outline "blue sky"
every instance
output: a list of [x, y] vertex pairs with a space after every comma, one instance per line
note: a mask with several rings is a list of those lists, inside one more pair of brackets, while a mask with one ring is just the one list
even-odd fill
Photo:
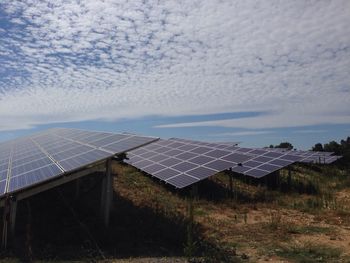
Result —
[[164, 137], [178, 137], [214, 141], [241, 141], [244, 146], [264, 146], [290, 140], [297, 148], [306, 149], [316, 143], [342, 139], [350, 135], [350, 2], [345, 0], [323, 1], [221, 1], [217, 0], [199, 1], [77, 1], [0, 1], [0, 142], [52, 127], [75, 127], [97, 130], [124, 131]]

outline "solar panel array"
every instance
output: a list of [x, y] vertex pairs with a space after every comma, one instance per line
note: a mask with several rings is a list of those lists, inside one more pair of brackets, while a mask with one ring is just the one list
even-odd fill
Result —
[[126, 162], [147, 173], [178, 188], [183, 188], [213, 175], [220, 171], [230, 169], [235, 172], [256, 178], [260, 178], [279, 170], [296, 162], [317, 162], [323, 157], [326, 164], [340, 158], [340, 156], [331, 156], [332, 153], [324, 152], [298, 151], [292, 151], [284, 149], [274, 148], [267, 148], [259, 149], [238, 147], [236, 143], [212, 143], [174, 138], [167, 140], [160, 140], [156, 142], [128, 153], [129, 160]]
[[343, 157], [334, 155], [333, 156], [333, 152], [315, 151], [308, 151], [294, 150], [290, 150], [282, 148], [264, 148], [262, 149], [267, 150], [273, 152], [287, 152], [291, 154], [292, 155], [294, 155], [302, 157], [298, 162], [305, 163], [312, 163], [329, 164]]
[[232, 167], [232, 171], [257, 178], [260, 178], [283, 168], [296, 162], [305, 163], [324, 163], [329, 164], [342, 157], [340, 156], [332, 156], [332, 152], [301, 151], [290, 150], [281, 148], [265, 148], [259, 149], [241, 148], [248, 154], [253, 154], [257, 156], [239, 166]]
[[254, 155], [254, 157], [248, 161], [241, 164], [242, 165], [232, 167], [232, 171], [257, 178], [260, 178], [279, 170], [285, 167], [301, 160], [302, 157], [290, 154], [289, 152], [273, 152], [266, 150], [262, 149], [258, 149], [242, 148], [248, 154]]
[[197, 182], [229, 168], [238, 173], [259, 178], [271, 173], [296, 162], [330, 163], [342, 157], [336, 156], [329, 152], [294, 151], [278, 148], [269, 148], [257, 149], [238, 147], [236, 143], [223, 142], [219, 143], [212, 143], [174, 138], [163, 140], [153, 137], [138, 136], [130, 133], [117, 134], [113, 133], [57, 128], [8, 142], [0, 143], [0, 196], [6, 193], [11, 193], [72, 171], [122, 152], [129, 152], [129, 158], [128, 163], [178, 188], [182, 188]]
[[75, 170], [110, 157], [116, 154], [128, 151], [157, 140], [159, 138], [132, 135], [128, 134], [118, 134], [103, 132], [96, 132], [74, 129], [68, 129], [58, 128], [35, 134], [31, 136], [10, 141], [0, 144], [0, 195], [23, 189]]
[[237, 147], [227, 144], [207, 143], [173, 138], [168, 140], [160, 140], [135, 150], [128, 152], [128, 158], [127, 163], [157, 178], [178, 188], [182, 188], [207, 178], [221, 171], [229, 169], [232, 165], [241, 163], [253, 157], [244, 153], [236, 152]]

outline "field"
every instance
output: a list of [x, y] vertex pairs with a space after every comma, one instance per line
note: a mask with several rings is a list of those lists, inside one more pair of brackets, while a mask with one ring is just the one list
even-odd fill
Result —
[[105, 229], [99, 217], [100, 201], [100, 175], [96, 174], [82, 180], [79, 196], [74, 183], [40, 194], [20, 203], [18, 210], [16, 237], [13, 248], [1, 254], [2, 262], [34, 261], [41, 262], [188, 262], [350, 262], [350, 176], [347, 169], [334, 166], [295, 165], [291, 167], [293, 180], [288, 185], [288, 172], [282, 169], [277, 182], [270, 179], [258, 181], [238, 176], [233, 176], [233, 193], [229, 189], [229, 174], [222, 173], [200, 183], [197, 189], [192, 190], [178, 191], [128, 166], [115, 163], [113, 167], [114, 174], [114, 198], [110, 227]]

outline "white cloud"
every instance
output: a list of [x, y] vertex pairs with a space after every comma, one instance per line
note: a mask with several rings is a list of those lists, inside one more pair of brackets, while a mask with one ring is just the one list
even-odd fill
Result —
[[258, 135], [271, 134], [275, 132], [271, 131], [257, 131], [252, 130], [248, 131], [244, 131], [234, 132], [220, 133], [212, 135], [213, 136], [223, 137], [234, 136], [253, 136]]
[[327, 131], [328, 130], [323, 130], [311, 129], [307, 129], [305, 130], [300, 130], [294, 131], [294, 133], [307, 134], [323, 133], [326, 133]]
[[0, 3], [1, 8], [8, 14], [9, 27], [0, 28], [0, 130], [27, 128], [37, 124], [98, 119], [111, 120], [144, 116], [153, 114], [170, 115], [207, 114], [225, 112], [254, 111], [267, 111], [271, 114], [239, 119], [170, 125], [162, 127], [206, 126], [218, 126], [257, 129], [300, 126], [327, 123], [350, 123], [350, 93], [347, 88], [350, 82], [350, 1], [289, 2], [261, 1], [147, 1], [71, 1], [7, 1]]

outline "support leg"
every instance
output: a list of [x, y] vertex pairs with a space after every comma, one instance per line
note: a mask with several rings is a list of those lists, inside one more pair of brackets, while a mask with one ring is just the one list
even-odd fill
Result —
[[112, 204], [113, 190], [112, 178], [111, 169], [111, 161], [112, 160], [108, 159], [106, 165], [106, 186], [105, 193], [106, 197], [104, 211], [104, 223], [105, 227], [108, 227], [109, 226], [109, 222], [110, 212]]
[[15, 199], [11, 201], [10, 214], [10, 221], [11, 233], [11, 237], [13, 244], [15, 240], [15, 228], [16, 222], [17, 206], [17, 199], [16, 201]]
[[106, 175], [107, 174], [103, 175], [103, 178], [101, 184], [101, 192], [100, 209], [100, 214], [102, 219], [104, 215], [104, 214], [106, 199]]
[[5, 201], [5, 203], [3, 209], [3, 221], [2, 238], [2, 249], [7, 249], [8, 233], [8, 223], [10, 219], [10, 208], [11, 202], [9, 197], [7, 197]]

